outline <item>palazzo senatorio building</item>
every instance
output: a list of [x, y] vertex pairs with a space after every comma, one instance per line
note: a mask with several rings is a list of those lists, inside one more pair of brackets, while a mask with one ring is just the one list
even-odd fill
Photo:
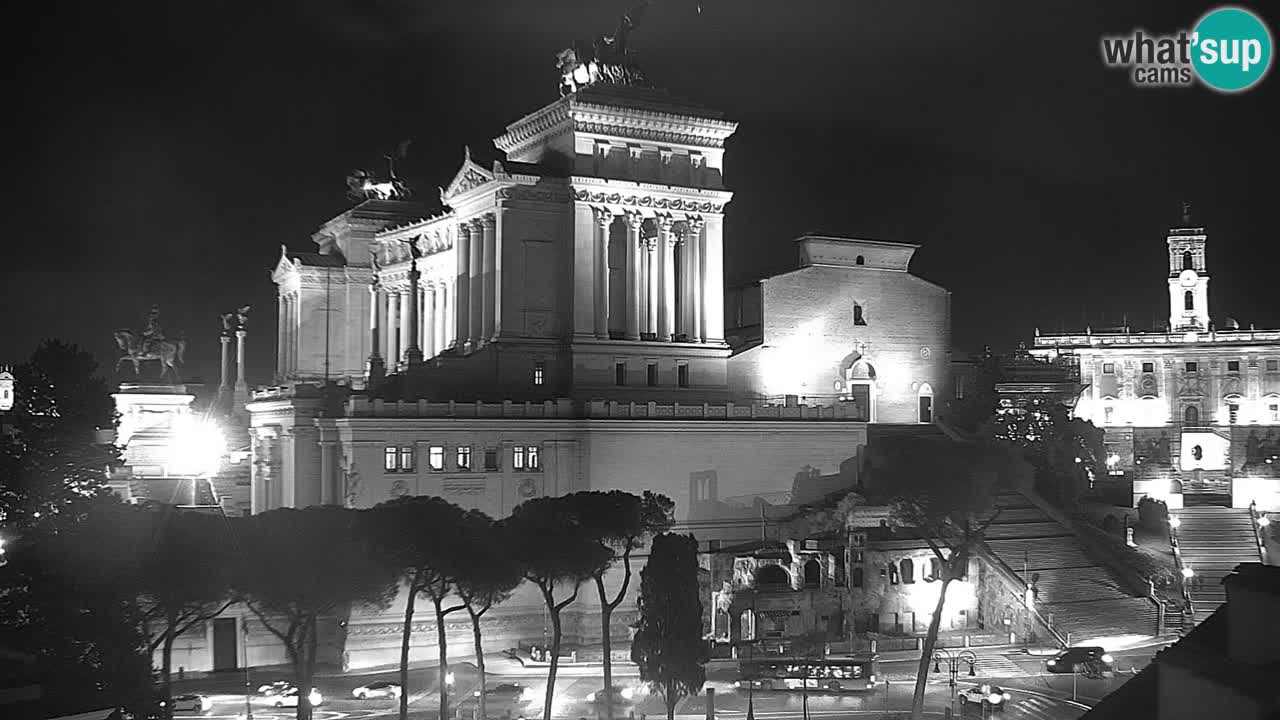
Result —
[[[677, 531], [694, 533], [704, 545], [760, 538], [760, 503], [786, 505], [831, 488], [808, 486], [823, 476], [855, 484], [870, 422], [929, 427], [936, 411], [933, 398], [950, 393], [950, 292], [909, 272], [915, 245], [812, 233], [796, 239], [796, 269], [737, 288], [724, 287], [724, 257], [749, 251], [724, 229], [733, 196], [725, 187], [725, 143], [737, 127], [719, 113], [646, 86], [600, 81], [578, 88], [508, 126], [487, 158], [466, 148], [435, 209], [405, 198], [369, 197], [319, 226], [310, 253], [283, 249], [272, 276], [279, 290], [276, 385], [254, 391], [249, 402], [253, 512], [321, 504], [366, 508], [401, 495], [434, 495], [502, 518], [524, 500], [585, 490], [654, 490], [676, 501]], [[334, 626], [327, 656], [351, 668], [396, 662], [404, 596], [383, 613], [355, 613]], [[495, 650], [544, 639], [545, 617], [540, 596], [526, 588], [490, 614], [485, 639]], [[255, 665], [280, 661], [283, 652], [248, 619], [248, 647], [234, 653], [192, 645], [187, 668], [234, 656]], [[566, 641], [590, 643], [599, 637], [598, 617], [586, 592], [566, 613]], [[414, 630], [413, 657], [433, 656], [436, 634], [427, 612]], [[469, 625], [448, 626], [452, 654], [471, 653]], [[613, 633], [625, 642], [635, 603], [629, 600], [616, 612]]]
[[1280, 510], [1280, 481], [1274, 467], [1280, 460], [1280, 330], [1245, 329], [1228, 317], [1214, 322], [1210, 313], [1208, 235], [1204, 227], [1193, 223], [1185, 205], [1180, 223], [1166, 235], [1168, 326], [1144, 333], [1127, 327], [1103, 332], [1044, 334], [1037, 331], [1031, 352], [1039, 357], [1078, 365], [1080, 382], [1086, 386], [1075, 408], [1076, 415], [1104, 429], [1110, 476], [1132, 478], [1135, 503], [1144, 496], [1167, 501], [1175, 508], [1185, 502], [1209, 502], [1247, 508], [1252, 501], [1265, 510]]

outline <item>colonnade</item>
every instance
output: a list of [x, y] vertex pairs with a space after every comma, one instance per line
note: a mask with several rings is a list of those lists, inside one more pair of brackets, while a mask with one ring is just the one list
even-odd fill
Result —
[[[424, 358], [434, 357], [453, 345], [455, 338], [452, 318], [455, 293], [454, 279], [450, 278], [420, 281], [415, 298], [410, 286], [394, 287], [370, 286], [371, 296], [370, 324], [372, 337], [379, 355], [386, 359], [390, 368], [405, 360], [409, 347], [416, 342]], [[416, 336], [410, 331], [416, 321]]]
[[[595, 221], [594, 256], [594, 335], [606, 340], [612, 331], [628, 340], [652, 340], [669, 342], [680, 336], [691, 342], [721, 341], [719, 324], [708, 323], [708, 308], [720, 305], [709, 301], [709, 294], [719, 291], [720, 283], [708, 283], [709, 258], [703, 219], [695, 215], [679, 220], [667, 214], [652, 219], [656, 235], [645, 236], [645, 217], [638, 212], [625, 212], [618, 216], [606, 208], [593, 208]], [[623, 318], [611, 317], [611, 294], [620, 291], [610, 286], [609, 249], [614, 223], [620, 219], [624, 222], [626, 251], [623, 297]]]
[[293, 373], [297, 369], [298, 355], [298, 335], [300, 328], [300, 294], [296, 291], [281, 293], [278, 300], [278, 309], [277, 376], [283, 379]]

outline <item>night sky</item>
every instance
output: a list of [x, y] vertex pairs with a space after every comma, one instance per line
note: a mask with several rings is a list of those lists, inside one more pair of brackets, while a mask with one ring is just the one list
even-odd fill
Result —
[[[797, 234], [815, 229], [921, 244], [912, 271], [953, 290], [956, 350], [1011, 346], [1034, 330], [1120, 323], [1122, 311], [1137, 329], [1166, 313], [1164, 234], [1185, 199], [1208, 230], [1211, 313], [1266, 327], [1280, 326], [1274, 295], [1280, 218], [1275, 180], [1280, 151], [1276, 71], [1251, 91], [1228, 97], [1203, 88], [1143, 90], [1100, 62], [1100, 35], [1190, 28], [1210, 3], [1028, 3], [703, 0], [657, 0], [631, 39], [651, 79], [673, 93], [722, 110], [740, 125], [726, 153], [726, 183], [737, 195], [727, 211], [725, 259], [729, 284], [793, 267]], [[189, 338], [187, 374], [217, 384], [217, 313], [250, 303], [250, 384], [270, 382], [276, 314], [270, 273], [282, 244], [307, 252], [316, 226], [347, 208], [344, 178], [352, 168], [379, 169], [380, 157], [406, 138], [414, 139], [404, 172], [430, 203], [460, 164], [465, 143], [492, 155], [492, 140], [510, 122], [557, 98], [556, 49], [612, 29], [628, 0], [546, 2], [300, 0], [244, 3], [39, 3], [9, 35], [11, 76], [7, 159], [8, 240], [0, 262], [0, 300], [6, 325], [0, 364], [21, 362], [44, 336], [87, 346], [109, 370], [118, 354], [109, 333], [119, 327], [141, 328], [149, 305], [161, 304], [165, 330]], [[1248, 2], [1277, 33], [1280, 15]]]

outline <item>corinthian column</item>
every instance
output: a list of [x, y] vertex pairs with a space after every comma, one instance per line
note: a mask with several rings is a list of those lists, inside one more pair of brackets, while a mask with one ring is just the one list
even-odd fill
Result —
[[471, 234], [469, 272], [469, 283], [470, 295], [467, 339], [472, 350], [478, 348], [481, 343], [483, 335], [484, 292], [483, 273], [484, 229], [482, 221], [478, 219], [471, 222]]
[[423, 289], [422, 293], [424, 357], [434, 357], [439, 351], [439, 346], [437, 342], [437, 313], [435, 289], [436, 285], [433, 281]]
[[246, 357], [246, 349], [245, 345], [247, 332], [242, 326], [236, 329], [237, 347], [236, 352], [237, 356], [236, 373], [233, 396], [234, 406], [233, 412], [238, 414], [245, 411], [244, 407], [248, 400], [248, 391], [245, 367]]
[[673, 220], [670, 216], [658, 217], [659, 236], [658, 241], [658, 249], [660, 268], [658, 287], [660, 305], [659, 309], [658, 340], [670, 343], [674, 334], [675, 288], [675, 274], [674, 255], [676, 247], [676, 238], [672, 232]]
[[626, 306], [626, 340], [639, 340], [640, 334], [639, 316], [641, 291], [640, 231], [643, 220], [642, 216], [634, 212], [626, 214], [627, 232], [627, 283]]
[[593, 208], [597, 229], [595, 260], [595, 304], [594, 329], [596, 338], [605, 339], [609, 338], [609, 270], [608, 263], [609, 231], [614, 219], [613, 213], [604, 208]]
[[692, 326], [690, 330], [690, 340], [697, 342], [705, 342], [704, 291], [706, 285], [701, 238], [703, 221], [700, 217], [691, 217], [686, 220], [686, 242], [689, 246], [688, 253], [690, 260], [690, 274], [692, 294], [690, 298], [692, 309]]
[[410, 291], [402, 288], [399, 293], [398, 353], [396, 357], [397, 361], [403, 361], [407, 359], [407, 354], [410, 348], [410, 341], [412, 329], [411, 325], [413, 310], [413, 306], [415, 299]]
[[660, 263], [661, 259], [658, 252], [660, 241], [658, 237], [645, 238], [644, 244], [646, 259], [647, 286], [646, 303], [646, 330], [650, 337], [656, 337], [659, 331], [660, 280]]
[[490, 342], [496, 333], [497, 303], [498, 295], [496, 282], [497, 278], [496, 220], [494, 214], [485, 214], [481, 220], [483, 239], [483, 307], [481, 327], [481, 338], [484, 343]]
[[454, 329], [453, 336], [457, 347], [463, 350], [469, 337], [470, 266], [471, 252], [471, 233], [469, 224], [464, 223], [457, 226], [455, 247], [456, 265], [456, 273], [454, 303]]
[[419, 283], [420, 279], [420, 273], [416, 265], [416, 258], [411, 258], [409, 274], [409, 287], [405, 300], [406, 309], [405, 328], [405, 351], [404, 358], [406, 365], [411, 367], [421, 364], [423, 356], [419, 343], [420, 319], [420, 309], [421, 295]]
[[279, 293], [277, 298], [278, 310], [277, 357], [276, 381], [283, 380], [285, 362], [285, 340], [286, 318], [286, 307], [283, 295]]
[[370, 295], [370, 351], [366, 372], [366, 385], [370, 388], [376, 388], [381, 382], [385, 374], [385, 364], [380, 352], [381, 342], [379, 328], [379, 319], [381, 298], [376, 277], [369, 287]]
[[387, 294], [387, 350], [386, 354], [389, 368], [394, 366], [399, 356], [398, 322], [400, 313], [399, 303], [400, 296], [398, 291], [389, 290]]

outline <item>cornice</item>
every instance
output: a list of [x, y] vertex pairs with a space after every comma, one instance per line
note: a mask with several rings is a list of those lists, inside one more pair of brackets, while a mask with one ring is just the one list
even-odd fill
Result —
[[558, 125], [570, 123], [568, 98], [563, 98], [508, 125], [504, 134], [494, 139], [494, 145], [505, 153], [510, 154], [520, 146], [536, 140]]
[[[599, 189], [577, 187], [576, 177], [574, 197], [575, 201], [641, 210], [668, 211], [717, 215], [723, 214], [729, 193], [718, 193], [713, 197], [665, 189], [645, 192], [643, 188], [628, 191], [607, 187]], [[687, 194], [692, 194], [692, 197], [679, 197]]]

